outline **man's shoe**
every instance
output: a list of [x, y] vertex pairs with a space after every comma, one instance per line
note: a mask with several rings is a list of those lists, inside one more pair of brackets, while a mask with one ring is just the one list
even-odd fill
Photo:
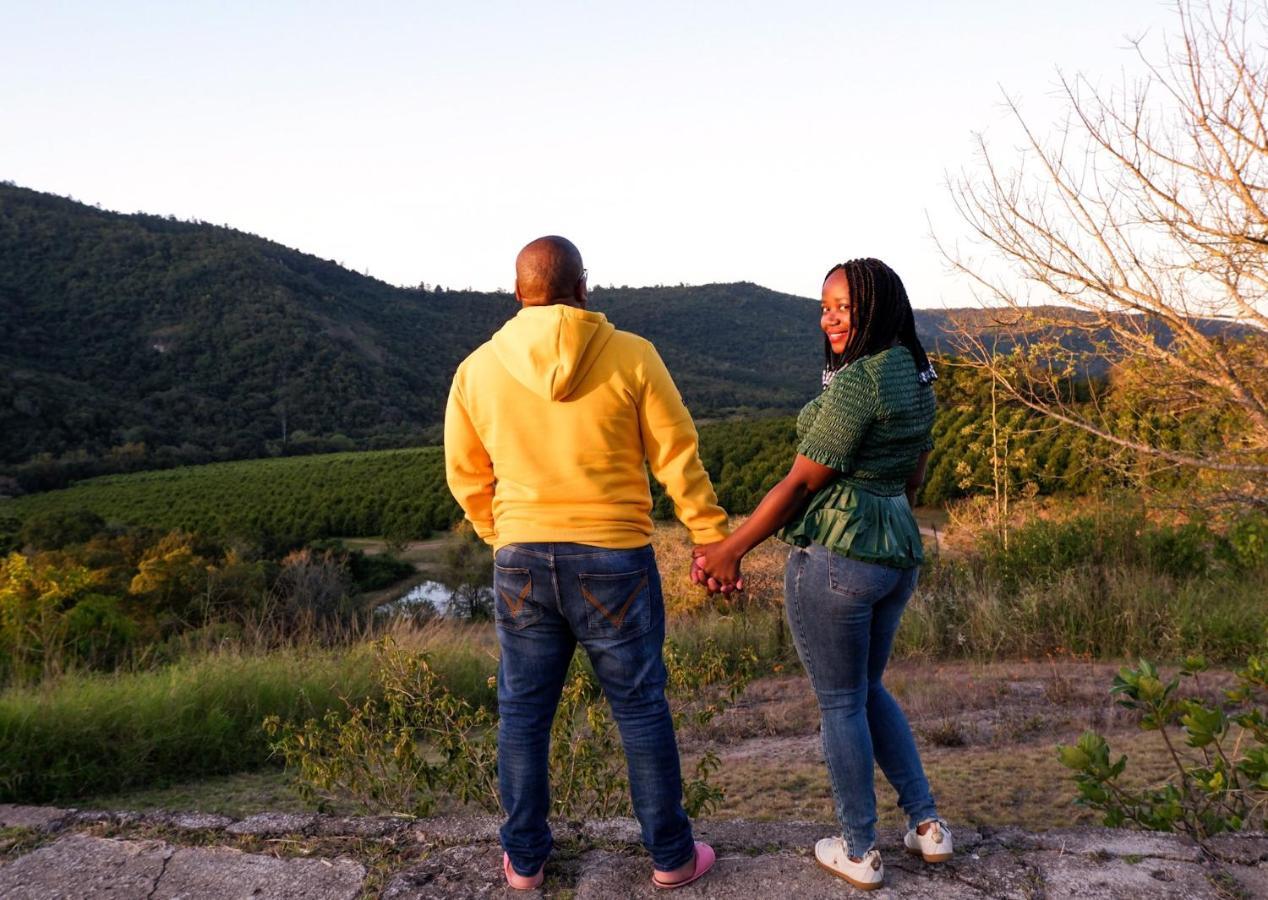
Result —
[[712, 847], [706, 843], [697, 841], [694, 845], [694, 854], [691, 870], [675, 880], [665, 880], [666, 873], [654, 870], [651, 880], [654, 887], [663, 890], [670, 890], [686, 886], [698, 880], [712, 868], [716, 860], [716, 855]]
[[544, 880], [544, 864], [534, 876], [522, 876], [515, 871], [511, 863], [508, 855], [504, 853], [503, 862], [503, 870], [508, 886], [514, 890], [527, 891], [535, 890], [541, 886]]
[[[917, 828], [907, 831], [904, 840], [904, 845], [908, 853], [922, 857], [926, 863], [940, 863], [951, 859], [953, 852], [953, 843], [951, 831], [941, 820], [936, 818], [923, 820]], [[920, 834], [918, 828], [927, 824], [929, 826], [924, 834]]]
[[819, 840], [815, 847], [815, 856], [819, 865], [832, 874], [863, 890], [872, 890], [881, 887], [884, 882], [884, 870], [879, 852], [874, 848], [867, 851], [860, 860], [856, 862], [850, 858], [842, 837], [833, 837]]

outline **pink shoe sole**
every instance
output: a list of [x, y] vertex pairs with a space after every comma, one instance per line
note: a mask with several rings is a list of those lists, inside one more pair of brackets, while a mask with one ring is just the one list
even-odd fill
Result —
[[694, 868], [690, 876], [684, 879], [670, 883], [661, 881], [654, 872], [650, 880], [655, 888], [663, 890], [670, 890], [680, 888], [690, 884], [700, 879], [712, 868], [716, 861], [716, 854], [712, 847], [705, 843], [696, 841], [695, 846]]
[[511, 865], [508, 854], [504, 853], [503, 858], [503, 871], [508, 885], [512, 890], [527, 891], [536, 890], [541, 886], [544, 880], [544, 864], [534, 876], [523, 876], [516, 873]]

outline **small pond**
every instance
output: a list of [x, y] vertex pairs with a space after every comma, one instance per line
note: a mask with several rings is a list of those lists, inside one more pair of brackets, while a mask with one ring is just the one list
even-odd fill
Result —
[[[452, 608], [455, 590], [447, 585], [431, 580], [420, 583], [411, 588], [402, 596], [397, 599], [378, 606], [375, 611], [376, 615], [387, 617], [429, 618], [433, 615], [445, 616], [452, 615], [464, 615], [465, 611], [456, 610]], [[480, 601], [491, 608], [493, 596], [491, 588], [478, 588]]]

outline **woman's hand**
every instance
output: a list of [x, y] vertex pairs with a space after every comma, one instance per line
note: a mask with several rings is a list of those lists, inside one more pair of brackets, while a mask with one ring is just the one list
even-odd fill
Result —
[[710, 593], [720, 593], [726, 594], [743, 590], [743, 580], [740, 570], [740, 564], [743, 554], [728, 539], [708, 544], [695, 546], [692, 551], [693, 558], [691, 576], [694, 583], [705, 586]]
[[788, 475], [768, 492], [751, 515], [726, 539], [710, 544], [698, 545], [693, 550], [692, 580], [707, 587], [712, 592], [728, 593], [744, 588], [739, 566], [743, 556], [784, 525], [803, 507], [815, 493], [830, 484], [839, 474], [833, 469], [798, 454]]

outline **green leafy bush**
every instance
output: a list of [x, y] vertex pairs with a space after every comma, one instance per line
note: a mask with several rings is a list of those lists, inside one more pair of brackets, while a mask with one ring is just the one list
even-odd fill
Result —
[[21, 547], [20, 535], [22, 524], [21, 520], [11, 516], [0, 516], [0, 554], [6, 555]]
[[32, 516], [25, 521], [18, 536], [20, 542], [32, 546], [37, 550], [61, 548], [66, 545], [84, 543], [104, 529], [106, 524], [103, 518], [90, 510], [79, 508], [66, 508], [53, 510]]
[[294, 724], [272, 715], [262, 722], [273, 752], [285, 758], [287, 766], [296, 770], [299, 794], [321, 809], [334, 797], [347, 798], [366, 811], [429, 814], [439, 794], [496, 809], [497, 802], [495, 729], [492, 714], [449, 691], [425, 654], [409, 653], [384, 640], [376, 648], [374, 677], [382, 693], [342, 710], [331, 709], [321, 718]]
[[[441, 799], [475, 804], [495, 813], [500, 809], [496, 776], [496, 716], [452, 692], [426, 655], [405, 651], [388, 639], [377, 644], [375, 678], [379, 690], [371, 698], [296, 725], [273, 715], [263, 722], [273, 750], [294, 771], [301, 796], [321, 809], [338, 800], [349, 800], [365, 811], [428, 815]], [[579, 653], [570, 667], [552, 730], [550, 763], [554, 813], [574, 817], [607, 816], [630, 813], [624, 758], [617, 729], [592, 671]], [[707, 724], [740, 695], [753, 673], [756, 659], [751, 651], [728, 655], [712, 644], [697, 654], [682, 654], [667, 644], [668, 688], [676, 726]], [[693, 777], [684, 780], [684, 804], [690, 816], [713, 810], [722, 799], [722, 791], [709, 781], [720, 762], [710, 751], [697, 763]]]
[[[1105, 825], [1116, 827], [1132, 825], [1150, 830], [1183, 832], [1200, 842], [1220, 832], [1264, 828], [1268, 797], [1268, 719], [1264, 702], [1268, 691], [1268, 657], [1252, 657], [1237, 674], [1237, 684], [1217, 703], [1178, 694], [1182, 677], [1197, 680], [1207, 664], [1200, 656], [1187, 659], [1178, 676], [1164, 682], [1154, 666], [1142, 660], [1137, 668], [1123, 667], [1110, 690], [1121, 698], [1119, 704], [1140, 714], [1140, 728], [1158, 733], [1176, 767], [1173, 779], [1159, 786], [1132, 787], [1123, 780], [1129, 762], [1124, 754], [1113, 760], [1108, 743], [1101, 735], [1086, 732], [1075, 745], [1058, 747], [1060, 762], [1074, 771], [1079, 803], [1103, 813]], [[1183, 737], [1184, 749], [1176, 745]]]
[[137, 638], [140, 626], [123, 610], [120, 598], [93, 593], [85, 595], [65, 615], [66, 641], [72, 658], [92, 669], [110, 669], [121, 663]]
[[1244, 517], [1230, 528], [1228, 542], [1234, 559], [1241, 568], [1246, 569], [1268, 566], [1268, 515], [1261, 514]]
[[372, 555], [357, 550], [348, 552], [345, 563], [358, 590], [363, 591], [376, 591], [394, 584], [415, 573], [413, 565], [398, 558], [389, 552]]

